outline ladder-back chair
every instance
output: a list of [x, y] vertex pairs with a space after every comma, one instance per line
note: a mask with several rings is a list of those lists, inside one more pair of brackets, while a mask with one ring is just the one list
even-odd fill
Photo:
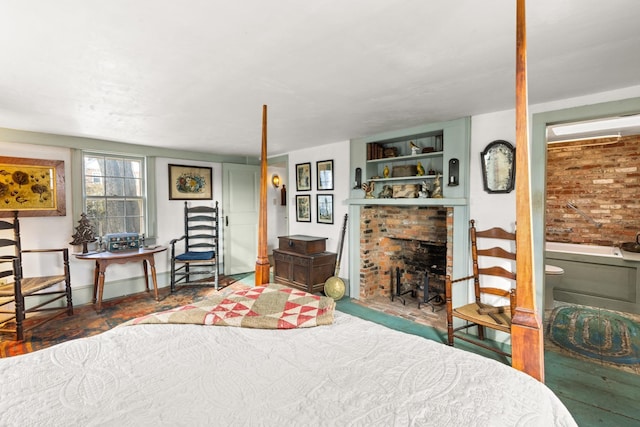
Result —
[[[0, 278], [4, 279], [0, 287], [0, 332], [15, 332], [17, 341], [22, 341], [26, 332], [65, 313], [69, 316], [73, 314], [73, 310], [68, 248], [54, 249], [22, 249], [20, 234], [20, 226], [17, 210], [12, 220], [0, 220], [0, 231], [12, 230], [12, 238], [0, 238], [0, 257], [3, 261], [0, 265]], [[38, 270], [47, 272], [51, 275], [25, 276], [24, 269], [25, 261], [29, 262], [28, 266], [39, 266]], [[55, 301], [65, 299], [65, 303]]]
[[198, 283], [213, 283], [217, 290], [219, 286], [219, 211], [217, 200], [214, 207], [208, 206], [199, 206], [189, 207], [185, 201], [184, 210], [184, 234], [179, 238], [170, 241], [171, 251], [171, 292], [175, 291], [177, 284]]
[[[483, 231], [476, 230], [475, 221], [471, 219], [470, 226], [471, 249], [473, 268], [473, 274], [462, 278], [452, 280], [450, 276], [446, 276], [445, 287], [447, 318], [447, 326], [448, 344], [452, 347], [455, 337], [505, 356], [510, 357], [510, 353], [485, 342], [485, 327], [510, 334], [511, 330], [511, 319], [515, 310], [516, 283], [515, 264], [516, 257], [515, 248], [516, 238], [515, 233], [508, 232], [501, 228], [493, 228]], [[468, 284], [473, 279], [474, 301], [460, 306], [454, 307], [452, 299], [452, 285], [458, 283]], [[493, 305], [486, 302], [492, 294], [494, 300], [504, 300], [504, 305]], [[477, 338], [469, 334], [459, 332], [477, 326]], [[465, 322], [462, 326], [454, 327], [453, 318], [458, 318]], [[496, 286], [499, 281], [505, 282], [504, 288]], [[493, 277], [489, 285], [484, 284], [489, 277]], [[479, 247], [478, 241], [482, 242], [482, 248]]]

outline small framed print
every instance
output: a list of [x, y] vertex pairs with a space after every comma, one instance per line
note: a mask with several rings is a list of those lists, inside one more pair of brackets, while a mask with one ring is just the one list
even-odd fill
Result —
[[333, 190], [333, 160], [317, 161], [316, 164], [317, 168], [317, 186], [318, 190]]
[[311, 222], [311, 208], [310, 204], [311, 200], [311, 195], [296, 195], [296, 221], [301, 222]]
[[333, 195], [321, 194], [317, 194], [317, 222], [327, 224], [333, 224]]
[[297, 191], [311, 191], [311, 163], [302, 163], [300, 164], [296, 164], [296, 187]]

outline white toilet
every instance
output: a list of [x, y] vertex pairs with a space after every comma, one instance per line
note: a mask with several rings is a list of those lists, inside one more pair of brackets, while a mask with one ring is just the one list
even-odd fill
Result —
[[556, 286], [562, 282], [562, 278], [564, 274], [564, 270], [558, 266], [550, 265], [545, 265], [545, 282], [544, 297], [545, 301], [544, 305], [545, 311], [553, 308], [554, 299], [554, 295], [553, 293]]

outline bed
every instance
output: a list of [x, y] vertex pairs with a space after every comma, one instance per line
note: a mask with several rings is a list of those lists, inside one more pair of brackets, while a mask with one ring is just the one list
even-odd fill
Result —
[[331, 309], [329, 324], [308, 327], [268, 328], [163, 323], [157, 324], [134, 321], [96, 336], [74, 340], [32, 353], [0, 360], [0, 425], [121, 425], [125, 422], [130, 425], [298, 425], [383, 426], [430, 425], [500, 426], [572, 426], [576, 423], [558, 398], [544, 385], [528, 375], [495, 361], [419, 337], [393, 330]]

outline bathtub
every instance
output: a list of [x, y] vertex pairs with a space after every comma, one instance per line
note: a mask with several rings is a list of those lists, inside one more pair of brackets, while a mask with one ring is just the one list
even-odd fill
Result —
[[552, 242], [545, 242], [545, 264], [554, 265], [562, 268], [565, 272], [561, 282], [555, 289], [555, 300], [614, 310], [640, 314], [640, 262], [629, 261], [622, 258], [619, 247], [586, 245]]
[[613, 257], [622, 258], [622, 257], [619, 247], [609, 246], [600, 246], [570, 243], [546, 242], [545, 249], [548, 252], [589, 255], [608, 257]]

